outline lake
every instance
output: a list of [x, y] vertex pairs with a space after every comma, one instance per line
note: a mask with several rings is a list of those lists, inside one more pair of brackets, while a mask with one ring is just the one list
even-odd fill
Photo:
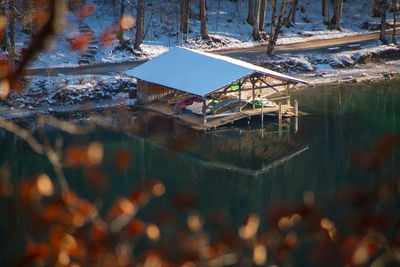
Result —
[[[271, 206], [282, 203], [302, 203], [306, 192], [313, 192], [316, 201], [335, 217], [342, 208], [337, 201], [338, 192], [351, 185], [373, 188], [378, 183], [395, 176], [399, 170], [400, 151], [398, 145], [388, 152], [378, 172], [363, 167], [363, 155], [368, 155], [385, 136], [398, 135], [400, 128], [400, 80], [393, 79], [374, 83], [344, 84], [301, 89], [293, 93], [292, 98], [298, 100], [300, 109], [310, 115], [284, 120], [281, 127], [275, 118], [265, 118], [263, 130], [259, 117], [250, 122], [244, 121], [211, 132], [199, 132], [189, 129], [167, 119], [147, 112], [136, 112], [129, 109], [104, 111], [102, 123], [109, 122], [113, 128], [98, 127], [88, 134], [74, 136], [49, 126], [44, 127], [44, 133], [39, 131], [34, 120], [25, 120], [21, 123], [32, 131], [39, 141], [46, 136], [53, 145], [61, 137], [64, 148], [78, 144], [84, 145], [99, 140], [104, 146], [104, 163], [100, 170], [108, 179], [106, 189], [98, 191], [84, 178], [86, 174], [77, 168], [67, 168], [65, 174], [71, 188], [83, 197], [97, 203], [104, 214], [118, 196], [125, 196], [151, 179], [158, 179], [166, 185], [166, 195], [150, 203], [158, 209], [172, 210], [171, 199], [182, 192], [188, 193], [196, 199], [196, 208], [202, 215], [214, 210], [221, 211], [227, 214], [236, 228], [243, 223], [246, 215], [253, 212], [262, 215]], [[1, 132], [0, 166], [9, 166], [12, 181], [16, 183], [35, 174], [45, 172], [54, 178], [54, 171], [44, 156], [38, 155], [22, 140], [9, 133]], [[100, 113], [61, 116], [74, 122], [78, 120], [81, 125], [90, 124]], [[152, 208], [141, 210], [142, 216], [150, 220], [154, 218]], [[10, 216], [2, 224], [14, 223], [18, 226], [22, 224], [17, 217]], [[118, 159], [123, 163], [125, 158], [131, 164], [118, 167]]]

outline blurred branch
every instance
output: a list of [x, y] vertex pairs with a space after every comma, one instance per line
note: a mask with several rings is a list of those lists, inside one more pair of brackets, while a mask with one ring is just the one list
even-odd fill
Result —
[[64, 175], [62, 168], [60, 157], [51, 146], [49, 142], [44, 145], [40, 144], [33, 136], [29, 131], [23, 128], [12, 122], [0, 117], [0, 127], [14, 134], [27, 142], [30, 147], [37, 153], [42, 155], [46, 155], [52, 166], [56, 174], [57, 179], [59, 184], [61, 193], [63, 194], [69, 191], [69, 187]]
[[4, 129], [9, 132], [10, 132], [18, 136], [22, 139], [26, 141], [33, 150], [39, 154], [44, 154], [45, 150], [43, 146], [34, 138], [30, 132], [15, 124], [1, 117], [0, 118], [0, 127]]
[[60, 12], [59, 5], [61, 5], [61, 0], [49, 0], [49, 10], [50, 16], [48, 20], [41, 29], [35, 37], [33, 41], [29, 47], [26, 51], [21, 60], [20, 63], [14, 72], [9, 75], [9, 80], [15, 80], [21, 75], [28, 64], [38, 51], [42, 49], [45, 45], [49, 37], [57, 32], [56, 25], [57, 27], [56, 19], [62, 19], [59, 14], [55, 13]]
[[87, 128], [89, 127], [82, 127], [65, 121], [59, 120], [53, 117], [49, 116], [39, 116], [38, 121], [39, 125], [44, 125], [46, 124], [58, 129], [59, 129], [70, 134], [77, 135], [83, 135], [88, 133], [93, 127]]

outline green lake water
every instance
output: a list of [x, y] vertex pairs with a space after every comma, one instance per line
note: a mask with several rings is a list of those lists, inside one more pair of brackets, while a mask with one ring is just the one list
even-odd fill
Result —
[[[299, 101], [299, 109], [311, 115], [298, 117], [298, 122], [293, 118], [284, 121], [281, 130], [276, 119], [265, 119], [263, 132], [259, 117], [248, 124], [247, 120], [219, 130], [205, 133], [193, 131], [163, 118], [157, 118], [145, 123], [136, 123], [133, 119], [128, 123], [121, 121], [121, 127], [116, 130], [99, 129], [85, 136], [71, 136], [50, 127], [46, 127], [46, 134], [52, 142], [58, 137], [63, 137], [65, 146], [72, 144], [86, 144], [95, 140], [104, 143], [105, 156], [103, 169], [109, 180], [108, 189], [100, 194], [94, 191], [82, 180], [82, 171], [75, 169], [66, 169], [66, 176], [71, 188], [85, 198], [100, 201], [105, 211], [117, 196], [129, 194], [134, 187], [151, 178], [157, 178], [166, 185], [166, 194], [154, 204], [169, 210], [169, 200], [175, 193], [183, 190], [196, 195], [198, 210], [202, 213], [212, 210], [222, 211], [231, 217], [234, 225], [238, 226], [250, 212], [264, 213], [271, 204], [303, 201], [304, 192], [312, 191], [318, 201], [333, 214], [340, 208], [336, 203], [336, 195], [344, 187], [350, 184], [371, 187], [380, 179], [393, 176], [399, 171], [400, 153], [398, 145], [390, 153], [380, 173], [362, 169], [351, 160], [354, 151], [371, 151], [380, 138], [386, 134], [398, 134], [400, 130], [400, 79], [370, 84], [345, 84], [303, 89], [296, 91], [291, 98]], [[10, 134], [4, 134], [0, 141], [0, 164], [9, 164], [13, 181], [24, 179], [36, 173], [46, 172], [54, 176], [51, 166], [45, 158], [34, 153], [23, 141]], [[133, 154], [132, 165], [126, 170], [117, 172], [113, 166], [113, 154], [122, 148]], [[144, 210], [143, 215], [151, 219], [152, 213]], [[30, 127], [35, 128], [35, 124], [27, 123]], [[40, 141], [39, 134], [33, 131]]]

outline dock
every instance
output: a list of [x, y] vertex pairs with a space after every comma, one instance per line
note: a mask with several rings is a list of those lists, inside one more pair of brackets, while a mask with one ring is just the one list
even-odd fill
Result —
[[[273, 114], [279, 117], [279, 106], [275, 107], [268, 107], [252, 109], [246, 109], [239, 112], [224, 114], [207, 116], [206, 123], [201, 115], [193, 114], [194, 113], [189, 114], [185, 113], [176, 113], [173, 107], [164, 103], [156, 102], [142, 106], [143, 109], [159, 113], [179, 120], [183, 123], [194, 129], [199, 130], [203, 130], [214, 129], [217, 127], [233, 123], [234, 122], [246, 118], [251, 119], [251, 117], [265, 115], [269, 115]], [[286, 117], [291, 116], [295, 116], [295, 107], [286, 104], [281, 106], [281, 115]]]

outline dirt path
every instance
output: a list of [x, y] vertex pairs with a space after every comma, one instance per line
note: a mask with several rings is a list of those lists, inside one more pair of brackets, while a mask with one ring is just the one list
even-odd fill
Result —
[[[61, 67], [47, 68], [27, 69], [24, 73], [28, 76], [53, 76], [61, 74], [66, 75], [86, 75], [90, 74], [95, 75], [111, 75], [115, 72], [131, 69], [145, 62], [146, 61], [128, 61], [130, 62], [112, 63], [101, 63], [89, 65], [82, 65], [75, 67]], [[315, 50], [328, 47], [370, 41], [379, 39], [379, 32], [374, 32], [370, 33], [360, 34], [359, 35], [328, 39], [312, 40], [287, 44], [277, 45], [275, 50], [277, 53], [282, 52], [309, 50]], [[246, 54], [264, 53], [266, 48], [266, 43], [258, 46], [248, 48], [224, 49], [208, 51], [217, 54], [234, 56], [238, 55], [242, 56]], [[387, 30], [386, 32], [387, 36], [391, 36], [392, 30]], [[400, 28], [397, 32], [400, 34]]]

